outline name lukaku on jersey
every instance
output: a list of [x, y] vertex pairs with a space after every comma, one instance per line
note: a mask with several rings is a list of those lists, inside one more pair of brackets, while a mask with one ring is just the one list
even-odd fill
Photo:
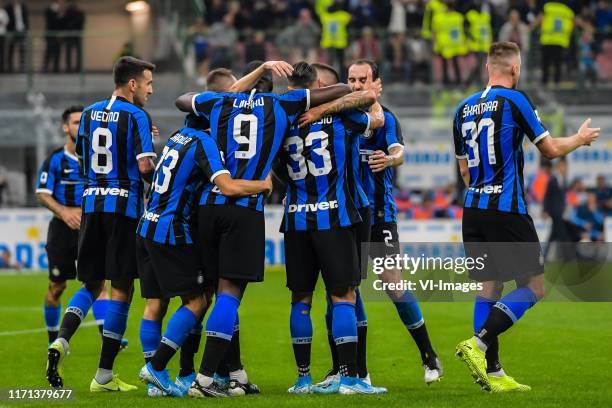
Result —
[[493, 101], [485, 102], [479, 104], [471, 105], [466, 105], [463, 109], [463, 118], [473, 115], [480, 115], [484, 113], [493, 111], [497, 111], [498, 105], [498, 101], [497, 100]]
[[113, 187], [90, 187], [84, 190], [83, 196], [97, 195], [108, 196], [106, 195], [125, 197], [125, 198], [129, 197], [129, 191], [125, 189]]
[[327, 210], [334, 209], [338, 208], [338, 203], [337, 200], [327, 201], [317, 203], [297, 204], [290, 204], [288, 207], [288, 213], [300, 212], [304, 211], [305, 212], [316, 212], [320, 210]]
[[234, 100], [233, 105], [234, 108], [248, 108], [252, 109], [257, 106], [264, 106], [264, 100], [263, 98], [259, 98], [257, 99], [239, 100]]

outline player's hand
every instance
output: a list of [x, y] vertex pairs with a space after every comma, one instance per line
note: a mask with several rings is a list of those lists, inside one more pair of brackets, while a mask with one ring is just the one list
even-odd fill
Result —
[[81, 208], [75, 207], [65, 207], [62, 213], [62, 219], [71, 229], [76, 230], [80, 229], [81, 217], [82, 212]]
[[267, 189], [263, 192], [266, 194], [266, 197], [270, 197], [273, 191], [273, 185], [272, 178], [270, 174], [268, 174], [268, 175], [264, 181], [266, 188]]
[[298, 128], [302, 128], [307, 126], [319, 120], [322, 116], [320, 111], [315, 107], [315, 108], [310, 109], [303, 114], [302, 114], [298, 120]]
[[392, 159], [386, 155], [383, 151], [377, 150], [370, 155], [368, 160], [368, 164], [373, 172], [376, 173], [382, 171], [387, 167], [391, 166]]
[[271, 71], [279, 76], [284, 77], [288, 77], [293, 73], [293, 69], [292, 65], [284, 61], [268, 61], [263, 64], [265, 70]]
[[592, 142], [593, 142], [598, 138], [600, 134], [601, 128], [590, 128], [589, 126], [591, 122], [591, 118], [587, 118], [580, 127], [578, 131], [578, 136], [582, 142], [583, 145], [590, 146]]
[[382, 83], [380, 77], [376, 80], [371, 82], [369, 86], [368, 85], [367, 90], [374, 91], [376, 94], [376, 98], [379, 99], [381, 95], [382, 91]]
[[160, 135], [160, 134], [159, 130], [157, 126], [153, 125], [152, 128], [152, 136], [154, 141], [158, 139]]

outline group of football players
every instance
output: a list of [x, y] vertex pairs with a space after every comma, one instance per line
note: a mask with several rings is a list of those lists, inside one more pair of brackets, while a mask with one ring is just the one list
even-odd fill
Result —
[[[348, 84], [340, 83], [340, 75], [332, 66], [302, 62], [292, 65], [281, 61], [251, 62], [240, 81], [228, 69], [216, 69], [207, 76], [207, 92], [182, 94], [176, 101], [177, 108], [187, 114], [183, 127], [170, 136], [156, 164], [153, 143], [154, 126], [143, 108], [152, 92], [154, 64], [124, 56], [114, 66], [115, 91], [110, 98], [83, 108], [71, 107], [62, 115], [67, 144], [53, 153], [41, 169], [37, 192], [41, 202], [54, 213], [48, 236], [50, 281], [45, 303], [45, 318], [50, 336], [46, 376], [51, 387], [64, 387], [62, 366], [72, 337], [91, 307], [101, 323], [102, 341], [99, 366], [90, 386], [91, 392], [136, 390], [113, 373], [113, 363], [123, 343], [135, 278], [140, 278], [140, 295], [147, 300], [139, 332], [146, 365], [139, 371], [150, 396], [222, 397], [259, 393], [258, 387], [250, 382], [241, 362], [238, 310], [248, 283], [264, 280], [264, 203], [272, 188], [272, 173], [285, 184], [284, 216], [280, 230], [284, 233], [287, 286], [291, 293], [290, 330], [298, 376], [289, 393], [380, 394], [387, 389], [372, 386], [366, 363], [367, 317], [358, 286], [367, 273], [368, 257], [387, 257], [400, 252], [392, 187], [394, 167], [403, 163], [403, 142], [399, 120], [378, 102], [382, 87], [375, 62], [358, 59], [347, 69]], [[586, 128], [571, 138], [548, 138], [532, 107], [511, 81], [505, 88], [492, 86], [462, 103], [455, 119], [455, 148], [468, 192], [466, 215], [474, 219], [464, 229], [464, 241], [534, 240], [522, 197], [522, 152], [517, 142], [525, 133], [537, 146], [552, 145], [546, 155], [564, 154], [597, 137], [598, 129]], [[492, 391], [527, 390], [504, 373], [497, 357], [497, 337], [541, 297], [541, 269], [526, 261], [524, 270], [473, 277], [487, 283], [475, 306], [475, 337], [458, 345], [458, 352], [482, 387]], [[426, 384], [442, 379], [443, 368], [432, 346], [418, 302], [410, 291], [387, 291], [401, 319], [420, 350]], [[325, 285], [327, 307], [326, 322], [333, 366], [322, 382], [313, 385], [310, 373], [310, 354], [313, 331], [310, 310], [319, 272]], [[488, 68], [491, 80], [518, 81], [521, 58], [507, 45], [492, 49]], [[61, 292], [75, 275], [84, 284], [70, 300], [59, 326]], [[201, 364], [196, 373], [194, 363], [207, 310], [205, 345]], [[180, 372], [173, 382], [165, 366], [180, 348]], [[180, 297], [183, 305], [171, 315], [162, 336], [162, 322], [172, 297]], [[515, 279], [520, 271], [520, 288], [500, 299], [504, 281]], [[273, 78], [287, 77], [290, 89], [281, 95], [273, 92]], [[481, 168], [479, 151], [501, 143], [499, 153], [481, 154], [494, 168]], [[400, 270], [388, 269], [381, 275], [384, 282], [399, 282]], [[466, 104], [479, 104], [491, 100], [498, 101], [487, 109], [464, 108]], [[504, 184], [501, 194], [485, 187], [498, 181]], [[488, 137], [478, 138], [482, 125], [488, 126]], [[492, 237], [480, 236], [498, 223]], [[469, 212], [491, 214], [488, 220]], [[518, 219], [503, 221], [497, 214]], [[509, 162], [515, 167], [510, 181]], [[105, 282], [110, 281], [109, 299]], [[493, 127], [503, 119], [505, 126]]]

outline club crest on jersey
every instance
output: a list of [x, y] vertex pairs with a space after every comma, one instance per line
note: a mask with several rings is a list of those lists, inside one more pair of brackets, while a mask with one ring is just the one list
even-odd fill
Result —
[[469, 190], [475, 192], [475, 193], [496, 194], [501, 194], [503, 189], [503, 185], [489, 185], [478, 188], [474, 187], [469, 187]]
[[317, 203], [297, 204], [290, 204], [288, 207], [288, 213], [303, 212], [316, 212], [320, 210], [327, 210], [334, 209], [338, 208], [338, 203], [336, 199], [331, 201], [326, 201]]
[[106, 195], [125, 197], [125, 198], [129, 197], [129, 191], [125, 189], [118, 188], [112, 187], [90, 187], [84, 190], [83, 196], [97, 195], [108, 196]]

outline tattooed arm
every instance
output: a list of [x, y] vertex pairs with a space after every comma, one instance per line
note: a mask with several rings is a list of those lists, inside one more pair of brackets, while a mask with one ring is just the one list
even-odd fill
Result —
[[[330, 115], [351, 109], [366, 108], [372, 106], [380, 105], [376, 102], [377, 96], [375, 90], [368, 90], [366, 91], [359, 91], [351, 93], [335, 100], [313, 108], [303, 114], [299, 119], [298, 126], [304, 127], [318, 120], [323, 116]], [[374, 128], [381, 127], [384, 123], [384, 115], [382, 115], [382, 108], [380, 108], [378, 116], [370, 114], [371, 123], [369, 127]], [[382, 124], [377, 123], [382, 120]]]

